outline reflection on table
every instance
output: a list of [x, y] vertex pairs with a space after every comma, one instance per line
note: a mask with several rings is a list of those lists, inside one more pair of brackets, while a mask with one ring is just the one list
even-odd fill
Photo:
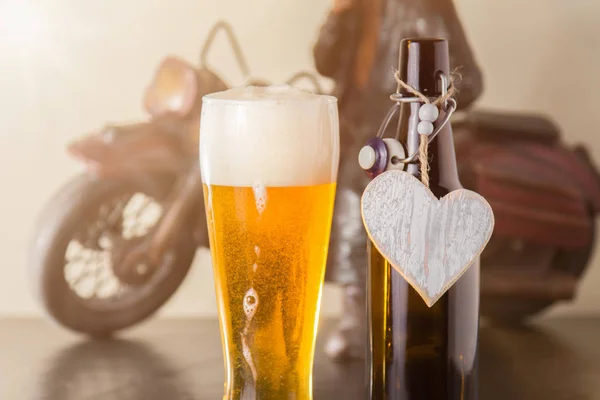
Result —
[[[218, 326], [216, 320], [156, 320], [123, 335], [121, 339], [102, 341], [87, 341], [67, 333], [45, 321], [31, 320], [0, 320], [0, 338], [4, 342], [3, 355], [0, 360], [0, 399], [57, 400], [153, 400], [220, 399], [223, 392], [223, 373], [221, 347]], [[486, 400], [507, 400], [600, 399], [600, 347], [595, 343], [600, 335], [600, 320], [578, 319], [574, 320], [550, 320], [528, 327], [517, 328], [482, 326], [480, 336], [480, 398]], [[334, 364], [318, 350], [314, 378], [316, 400], [336, 399], [361, 400], [366, 399], [364, 363]], [[321, 328], [319, 346], [320, 350], [328, 330], [334, 326], [333, 321], [325, 321]]]

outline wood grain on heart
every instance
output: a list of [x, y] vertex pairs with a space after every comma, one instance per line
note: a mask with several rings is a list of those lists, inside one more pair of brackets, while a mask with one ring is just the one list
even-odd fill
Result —
[[476, 193], [465, 189], [455, 190], [438, 200], [429, 189], [410, 173], [399, 171], [388, 171], [374, 178], [364, 191], [361, 202], [362, 217], [368, 235], [377, 249], [420, 295], [430, 307], [462, 276], [484, 249], [492, 234], [494, 223], [494, 217], [491, 207], [483, 197]]

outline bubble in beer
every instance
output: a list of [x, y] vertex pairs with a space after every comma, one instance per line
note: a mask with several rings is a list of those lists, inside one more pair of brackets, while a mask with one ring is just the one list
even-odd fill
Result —
[[244, 297], [243, 304], [244, 312], [248, 320], [251, 320], [255, 314], [259, 303], [258, 295], [254, 288], [250, 288], [246, 293]]
[[260, 250], [259, 246], [255, 245], [254, 250], [257, 257], [260, 257]]
[[266, 207], [267, 200], [267, 196], [266, 187], [261, 183], [254, 183], [253, 186], [253, 190], [255, 201], [256, 207], [259, 214], [263, 213]]
[[245, 334], [241, 334], [242, 350], [244, 358], [246, 361], [251, 371], [254, 381], [256, 381], [257, 377], [257, 372], [254, 363], [250, 348], [247, 342]]

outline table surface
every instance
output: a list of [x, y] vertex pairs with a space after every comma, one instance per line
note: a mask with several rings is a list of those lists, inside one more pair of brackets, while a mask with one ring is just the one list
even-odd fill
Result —
[[[0, 399], [5, 400], [214, 400], [222, 399], [223, 375], [220, 338], [217, 321], [211, 319], [181, 320], [153, 320], [121, 335], [115, 340], [94, 342], [68, 332], [43, 320], [0, 320], [0, 335], [2, 353], [0, 359]], [[600, 319], [550, 319], [522, 328], [501, 328], [483, 325], [480, 334], [480, 399], [485, 400], [579, 400], [600, 399]], [[333, 320], [322, 323], [315, 366], [315, 400], [334, 399], [365, 400], [364, 367], [360, 362], [342, 365], [333, 363], [324, 356], [321, 350], [326, 334], [333, 325]]]

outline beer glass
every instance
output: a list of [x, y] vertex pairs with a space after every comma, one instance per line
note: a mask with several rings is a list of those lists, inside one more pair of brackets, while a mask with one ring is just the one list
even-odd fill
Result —
[[312, 400], [312, 372], [317, 324], [330, 233], [339, 156], [339, 130], [336, 98], [328, 96], [315, 95], [285, 86], [239, 88], [208, 95], [203, 98], [200, 134], [200, 155], [203, 186], [226, 373], [225, 400], [251, 399], [264, 400]]

